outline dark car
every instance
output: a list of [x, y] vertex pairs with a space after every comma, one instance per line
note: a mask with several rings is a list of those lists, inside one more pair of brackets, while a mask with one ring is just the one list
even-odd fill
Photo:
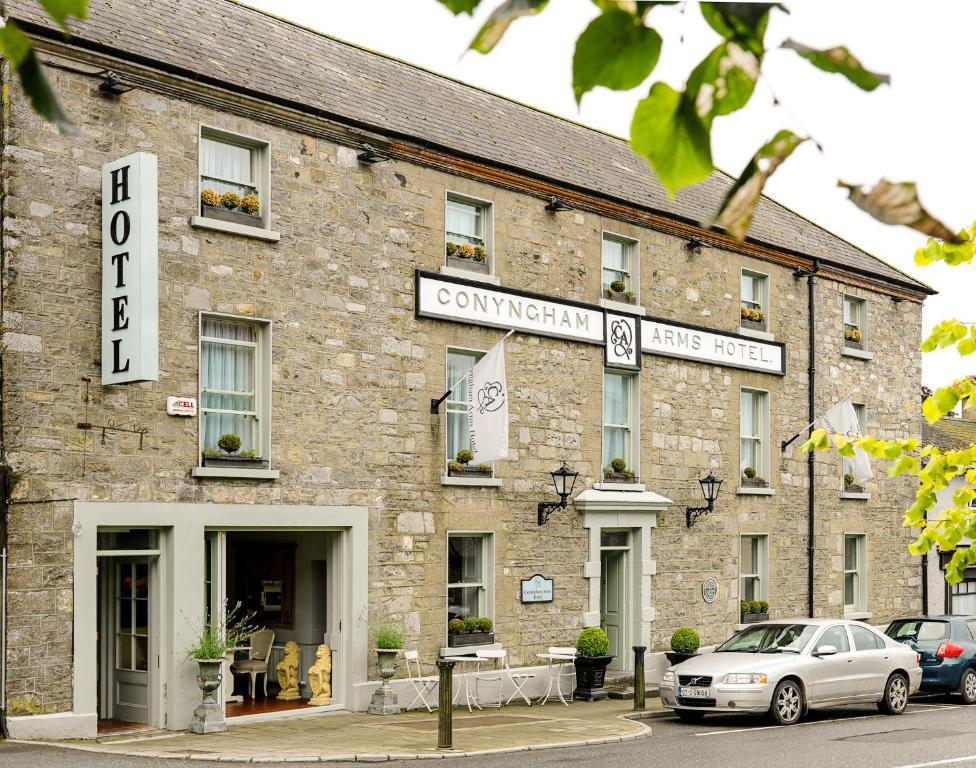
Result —
[[921, 690], [951, 693], [958, 693], [966, 704], [976, 704], [976, 616], [957, 615], [900, 618], [891, 622], [884, 632], [893, 639], [909, 645], [919, 653], [922, 672]]

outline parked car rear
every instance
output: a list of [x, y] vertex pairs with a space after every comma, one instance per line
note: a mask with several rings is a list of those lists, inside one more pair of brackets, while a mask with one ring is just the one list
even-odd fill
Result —
[[891, 622], [885, 631], [888, 636], [913, 648], [920, 654], [920, 664], [922, 671], [922, 690], [959, 694], [967, 705], [976, 703], [976, 616], [947, 616], [899, 618]]

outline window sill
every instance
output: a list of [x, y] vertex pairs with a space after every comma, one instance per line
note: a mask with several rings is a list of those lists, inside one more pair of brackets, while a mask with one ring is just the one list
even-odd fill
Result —
[[775, 489], [770, 487], [751, 487], [739, 486], [736, 491], [737, 495], [770, 496], [775, 495]]
[[600, 491], [615, 491], [638, 492], [646, 492], [646, 485], [642, 483], [603, 482], [593, 483], [593, 489]]
[[845, 346], [842, 349], [842, 355], [844, 356], [856, 358], [864, 360], [872, 360], [874, 356], [871, 352]]
[[872, 619], [872, 613], [865, 611], [851, 611], [849, 612], [845, 610], [843, 617], [844, 619], [857, 621], [868, 620]]
[[599, 304], [602, 308], [610, 310], [617, 313], [646, 316], [646, 309], [642, 306], [637, 304], [617, 301], [612, 299], [601, 298]]
[[501, 487], [502, 483], [501, 479], [488, 477], [465, 477], [442, 475], [440, 481], [443, 486], [491, 487]]
[[492, 274], [486, 274], [462, 269], [458, 269], [442, 265], [439, 270], [439, 273], [448, 276], [495, 285], [500, 285], [500, 278]]
[[737, 330], [738, 335], [765, 341], [774, 341], [775, 337], [774, 334], [764, 331], [754, 329], [746, 328], [740, 326]]
[[243, 469], [219, 467], [193, 467], [191, 471], [191, 477], [212, 478], [234, 478], [260, 480], [277, 480], [280, 476], [280, 471], [273, 469]]
[[867, 500], [871, 498], [871, 494], [868, 492], [863, 492], [843, 491], [839, 494], [841, 499]]
[[192, 227], [207, 229], [275, 242], [280, 240], [280, 233], [267, 229], [213, 219], [201, 216], [193, 216], [190, 223]]

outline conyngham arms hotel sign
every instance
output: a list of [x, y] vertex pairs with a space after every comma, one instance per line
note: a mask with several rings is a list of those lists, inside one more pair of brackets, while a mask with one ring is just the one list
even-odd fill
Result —
[[763, 341], [740, 335], [671, 321], [620, 313], [594, 305], [563, 299], [557, 299], [522, 291], [492, 287], [483, 283], [416, 270], [416, 316], [497, 328], [603, 346], [607, 366], [635, 370], [641, 368], [641, 353], [663, 356], [785, 376], [785, 345], [780, 342]]

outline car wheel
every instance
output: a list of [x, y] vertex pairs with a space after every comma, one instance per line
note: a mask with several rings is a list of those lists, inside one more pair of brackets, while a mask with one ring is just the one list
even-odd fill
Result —
[[885, 686], [884, 692], [882, 700], [878, 704], [879, 710], [885, 714], [894, 715], [902, 714], [905, 710], [907, 706], [909, 689], [907, 679], [901, 674], [897, 673], [890, 676]]
[[698, 711], [679, 709], [673, 710], [682, 721], [692, 723], [698, 723], [702, 722], [705, 716], [705, 713]]
[[976, 704], [976, 670], [969, 668], [964, 671], [958, 691], [961, 696], [964, 703], [968, 705]]
[[792, 725], [799, 721], [803, 713], [803, 695], [798, 683], [788, 679], [782, 681], [777, 685], [773, 694], [770, 710], [770, 716], [776, 725]]

